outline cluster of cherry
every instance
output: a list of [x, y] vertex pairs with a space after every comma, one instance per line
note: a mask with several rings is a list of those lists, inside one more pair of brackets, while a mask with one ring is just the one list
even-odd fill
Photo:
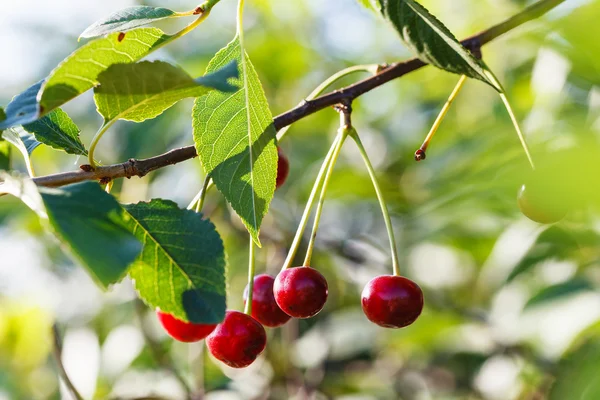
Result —
[[[251, 316], [237, 311], [227, 311], [224, 320], [219, 324], [195, 324], [182, 321], [169, 314], [158, 312], [159, 320], [169, 335], [175, 339], [184, 342], [195, 342], [206, 338], [207, 347], [214, 357], [231, 367], [242, 368], [251, 364], [265, 350], [267, 338], [264, 327], [280, 327], [293, 317], [303, 319], [313, 317], [323, 309], [328, 296], [328, 285], [324, 276], [315, 269], [307, 266], [284, 269], [275, 277], [265, 274], [255, 276], [252, 293]], [[383, 327], [392, 328], [400, 328], [412, 324], [421, 313], [423, 306], [423, 294], [419, 286], [410, 280], [401, 276], [385, 275], [373, 278], [362, 291], [362, 309], [369, 320]], [[289, 171], [289, 162], [284, 154], [279, 150], [278, 171], [276, 184], [278, 189], [285, 181]], [[248, 297], [248, 286], [244, 293], [244, 302]]]

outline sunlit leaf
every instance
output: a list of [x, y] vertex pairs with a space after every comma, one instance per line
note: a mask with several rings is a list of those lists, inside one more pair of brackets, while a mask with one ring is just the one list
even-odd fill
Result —
[[132, 64], [115, 64], [98, 76], [100, 85], [94, 89], [94, 97], [100, 114], [108, 121], [121, 119], [139, 122], [156, 117], [180, 100], [190, 97], [198, 97], [205, 94], [214, 89], [225, 91], [235, 91], [236, 87], [227, 83], [228, 79], [237, 77], [237, 68], [235, 63], [227, 64], [224, 68], [209, 75], [195, 79], [191, 78], [185, 71], [178, 67], [162, 61], [144, 62]]
[[386, 18], [390, 20], [402, 39], [410, 49], [414, 51], [421, 60], [449, 72], [468, 76], [485, 82], [500, 92], [503, 90], [496, 82], [491, 80], [485, 72], [485, 66], [466, 49], [461, 44], [445, 25], [441, 22], [419, 3], [413, 0], [378, 0]]
[[216, 55], [209, 64], [207, 72], [217, 71], [234, 60], [238, 62], [240, 70], [240, 89], [234, 93], [212, 92], [196, 100], [193, 112], [193, 126], [194, 142], [205, 172], [210, 174], [217, 187], [241, 218], [256, 243], [260, 245], [258, 236], [261, 223], [267, 212], [274, 193], [277, 163], [277, 150], [273, 139], [276, 133], [272, 121], [272, 116], [259, 78], [237, 37]]
[[129, 228], [143, 244], [142, 253], [130, 270], [130, 274], [142, 299], [148, 304], [183, 320], [198, 323], [219, 323], [225, 316], [225, 255], [222, 241], [213, 224], [194, 211], [181, 209], [172, 201], [156, 199], [148, 203], [143, 202], [124, 206], [131, 217]]
[[0, 187], [0, 191], [11, 194], [19, 198], [40, 216], [43, 220], [47, 220], [52, 231], [75, 258], [81, 262], [100, 286], [104, 288], [119, 281], [125, 276], [128, 267], [140, 253], [142, 245], [126, 227], [128, 216], [114, 198], [108, 194], [96, 182], [87, 182], [70, 185], [59, 189], [39, 188], [29, 179], [24, 179], [2, 173], [3, 183]]
[[[2, 130], [0, 130], [0, 170], [10, 170], [10, 162], [11, 148], [10, 143], [3, 139], [2, 134]], [[0, 122], [7, 118], [3, 109], [0, 106]]]
[[116, 12], [96, 22], [87, 28], [80, 36], [80, 38], [90, 38], [105, 35], [116, 32], [125, 32], [138, 27], [149, 24], [153, 22], [171, 17], [178, 16], [174, 11], [162, 7], [140, 6], [132, 6]]
[[35, 140], [34, 136], [24, 131], [20, 128], [13, 128], [6, 130], [2, 133], [2, 138], [6, 141], [10, 143], [18, 149], [22, 155], [26, 163], [30, 177], [34, 175], [34, 172], [31, 163], [30, 155], [41, 143]]
[[80, 130], [67, 113], [60, 109], [56, 109], [47, 115], [38, 120], [28, 124], [23, 125], [23, 128], [34, 135], [37, 141], [50, 146], [56, 149], [63, 150], [70, 154], [87, 155], [87, 151], [81, 141], [79, 136]]

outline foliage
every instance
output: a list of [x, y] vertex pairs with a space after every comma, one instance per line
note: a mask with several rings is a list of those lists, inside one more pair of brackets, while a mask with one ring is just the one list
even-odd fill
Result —
[[[233, 5], [211, 0], [199, 5], [185, 1], [188, 12], [158, 7], [159, 1], [104, 13], [79, 36], [87, 40], [54, 68], [13, 84], [0, 75], [0, 171], [0, 216], [0, 354], [0, 398], [54, 398], [59, 392], [47, 343], [53, 318], [79, 338], [65, 341], [65, 364], [78, 339], [87, 343], [91, 389], [81, 380], [74, 383], [87, 398], [186, 397], [185, 386], [202, 374], [206, 391], [230, 391], [243, 398], [343, 397], [378, 399], [515, 398], [592, 399], [599, 390], [593, 367], [598, 360], [598, 276], [600, 244], [598, 227], [600, 155], [598, 140], [597, 60], [593, 55], [599, 1], [561, 11], [529, 31], [521, 30], [482, 53], [485, 63], [456, 39], [490, 26], [526, 8], [508, 0], [497, 4], [468, 0], [456, 11], [444, 1], [374, 0], [287, 3], [275, 0], [255, 2], [239, 3], [235, 35]], [[318, 231], [303, 236], [293, 265], [300, 265], [310, 237], [316, 244], [311, 264], [328, 279], [330, 294], [325, 309], [312, 320], [296, 320], [268, 333], [267, 350], [245, 378], [232, 373], [193, 347], [173, 343], [156, 330], [155, 309], [194, 323], [219, 323], [228, 309], [242, 309], [250, 235], [257, 271], [278, 274], [309, 196], [323, 211]], [[338, 124], [338, 116], [326, 109], [305, 119], [321, 99], [285, 113], [336, 70], [380, 74], [368, 82], [375, 86], [389, 64], [412, 56], [435, 67], [406, 75], [352, 100], [352, 120], [373, 162], [394, 226], [402, 274], [419, 283], [425, 294], [425, 311], [411, 327], [390, 331], [369, 324], [360, 309], [360, 290], [372, 277], [392, 271], [385, 227], [369, 177], [352, 142], [333, 147], [338, 165], [324, 164], [331, 181], [312, 184]], [[515, 197], [521, 184], [534, 181], [570, 212], [564, 220], [548, 227], [532, 223], [520, 215]], [[515, 120], [521, 120], [537, 167], [531, 172], [510, 120], [495, 96], [499, 92], [512, 100]], [[433, 122], [457, 79], [456, 74], [470, 77], [441, 125]], [[291, 159], [289, 182], [276, 191], [277, 146]], [[415, 164], [413, 154], [432, 123], [439, 129], [423, 162]], [[326, 93], [361, 82], [364, 77], [343, 73], [343, 78], [325, 81]], [[167, 161], [139, 171], [139, 160], [163, 153]], [[67, 45], [48, 44], [54, 62]], [[495, 380], [496, 371], [510, 371], [505, 388]], [[93, 175], [99, 182], [78, 182], [94, 174], [96, 165], [109, 176]], [[90, 159], [79, 171], [53, 175], [74, 169], [81, 155]], [[176, 390], [161, 393], [161, 385], [174, 377]], [[283, 136], [281, 120], [294, 120], [291, 130]], [[57, 178], [79, 183], [50, 187]], [[194, 149], [199, 160], [181, 163]], [[102, 139], [108, 128], [120, 134]], [[42, 302], [42, 312], [26, 304]], [[38, 389], [26, 384], [39, 379]]]

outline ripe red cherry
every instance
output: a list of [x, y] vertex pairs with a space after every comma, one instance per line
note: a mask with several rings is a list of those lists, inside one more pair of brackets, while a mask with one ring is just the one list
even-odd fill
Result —
[[209, 335], [214, 330], [217, 325], [215, 324], [196, 324], [180, 320], [169, 314], [158, 311], [157, 316], [163, 327], [170, 336], [175, 339], [182, 342], [195, 342], [203, 339]]
[[369, 320], [380, 326], [390, 328], [399, 328], [407, 326], [413, 323], [422, 312], [423, 304], [423, 294], [419, 286], [411, 280], [400, 276], [385, 275], [376, 277], [369, 282], [365, 287], [362, 293], [362, 307], [365, 314]]
[[208, 349], [213, 356], [227, 365], [234, 368], [243, 368], [249, 366], [262, 352], [265, 348], [266, 344], [266, 332], [262, 325], [252, 317], [243, 313], [236, 311], [227, 311], [224, 321], [218, 325], [214, 331], [207, 337], [206, 342]]
[[285, 182], [287, 178], [289, 171], [289, 163], [288, 159], [283, 152], [279, 147], [277, 147], [278, 155], [277, 171], [276, 184], [276, 189], [282, 186]]
[[324, 307], [328, 294], [328, 285], [324, 276], [315, 269], [307, 266], [301, 267], [289, 268], [279, 273], [275, 280], [273, 289], [275, 299], [280, 308], [289, 315], [296, 318], [308, 318], [314, 316]]
[[[265, 326], [272, 327], [277, 327], [286, 323], [291, 317], [280, 309], [275, 300], [273, 291], [274, 279], [271, 275], [265, 274], [255, 276], [254, 281], [252, 303], [252, 317]], [[244, 295], [244, 302], [247, 302], [248, 292], [248, 287], [245, 288]]]
[[532, 185], [522, 185], [518, 193], [517, 199], [519, 208], [524, 215], [533, 221], [544, 224], [549, 224], [557, 222], [564, 218], [567, 212], [564, 206], [560, 204], [560, 200], [552, 197], [552, 195]]

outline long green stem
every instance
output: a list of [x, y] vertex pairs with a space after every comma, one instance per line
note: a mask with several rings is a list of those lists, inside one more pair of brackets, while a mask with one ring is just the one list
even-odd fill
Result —
[[100, 140], [104, 134], [117, 120], [113, 118], [113, 120], [104, 123], [97, 132], [93, 138], [88, 152], [88, 164], [93, 168], [97, 167], [94, 159], [94, 155], [96, 147]]
[[310, 212], [314, 204], [315, 199], [323, 181], [327, 169], [340, 139], [338, 134], [332, 144], [322, 164], [312, 189], [297, 230], [290, 249], [283, 265], [282, 270], [292, 267], [292, 264], [300, 244], [304, 232], [308, 223]]
[[502, 100], [509, 115], [513, 124], [530, 165], [533, 170], [535, 170], [535, 165], [528, 146], [523, 133], [520, 128], [518, 121], [516, 118], [506, 94], [505, 90], [497, 78], [490, 69], [486, 67], [484, 71], [487, 77], [494, 82], [502, 90], [499, 95]]
[[393, 266], [393, 274], [399, 277], [400, 273], [399, 263], [396, 244], [395, 237], [391, 220], [383, 194], [377, 180], [375, 172], [367, 153], [356, 131], [352, 128], [348, 135], [353, 138], [359, 150], [369, 174], [375, 190], [381, 209], [384, 219], [389, 239]]
[[203, 208], [209, 183], [211, 180], [210, 174], [206, 174], [202, 187], [200, 191], [188, 206], [187, 209], [191, 209], [195, 208], [195, 211], [199, 213]]
[[418, 161], [425, 159], [427, 147], [428, 147], [431, 140], [434, 136], [448, 112], [452, 104], [460, 92], [464, 85], [467, 80], [467, 75], [462, 75], [459, 80], [457, 84], [444, 105], [435, 121], [423, 143], [420, 148], [415, 154], [415, 159]]
[[254, 283], [255, 269], [255, 252], [254, 241], [251, 235], [248, 236], [250, 237], [249, 244], [249, 255], [248, 278], [248, 292], [244, 312], [249, 315], [251, 315], [252, 311], [253, 287]]
[[315, 214], [312, 231], [305, 258], [303, 265], [306, 266], [310, 266], [312, 256], [318, 230], [323, 207], [329, 182], [331, 178], [335, 165], [336, 164], [343, 145], [348, 133], [347, 127], [343, 127], [338, 134], [338, 141], [332, 157], [327, 168], [327, 171], [322, 186]]
[[[306, 97], [304, 101], [309, 101], [315, 99], [320, 95], [330, 86], [337, 81], [351, 74], [358, 72], [369, 72], [374, 75], [380, 70], [380, 65], [376, 64], [367, 64], [365, 65], [358, 65], [346, 68], [337, 72], [325, 80]], [[288, 125], [280, 130], [277, 134], [277, 140], [279, 141], [285, 136], [289, 129], [290, 129], [291, 125]]]

